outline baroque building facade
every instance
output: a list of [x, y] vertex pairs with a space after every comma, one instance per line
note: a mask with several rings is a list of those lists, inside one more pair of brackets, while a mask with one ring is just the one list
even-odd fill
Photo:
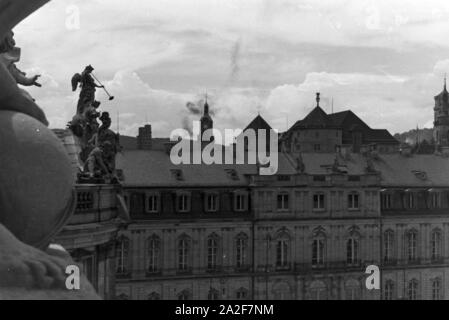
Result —
[[[386, 130], [372, 130], [350, 111], [327, 116], [318, 105], [306, 118], [281, 135], [278, 173], [272, 176], [258, 175], [259, 165], [172, 165], [169, 155], [170, 148], [124, 150], [117, 160], [131, 220], [127, 228], [119, 232], [115, 254], [115, 299], [255, 299], [314, 299], [350, 300], [355, 299], [449, 299], [449, 159], [445, 153], [430, 155], [411, 154], [407, 148], [401, 148]], [[368, 265], [380, 266], [380, 290], [368, 290], [365, 283], [367, 276], [365, 270]], [[311, 130], [319, 130], [312, 135], [316, 140], [293, 140]], [[258, 116], [249, 128], [262, 124], [261, 129], [269, 130], [267, 122]], [[309, 146], [320, 144], [319, 150]], [[295, 149], [296, 142], [301, 144], [300, 149]]]

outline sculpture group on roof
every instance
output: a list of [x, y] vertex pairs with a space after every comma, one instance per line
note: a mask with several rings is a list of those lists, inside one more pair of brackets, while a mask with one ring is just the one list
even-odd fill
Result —
[[[79, 175], [79, 183], [117, 183], [115, 168], [115, 157], [120, 148], [119, 145], [119, 136], [110, 129], [112, 121], [108, 112], [99, 112], [100, 102], [96, 100], [95, 94], [97, 88], [106, 88], [101, 84], [97, 84], [92, 73], [94, 69], [91, 65], [88, 65], [81, 74], [77, 73], [72, 78], [72, 90], [75, 91], [79, 88], [81, 89], [75, 115], [72, 120], [67, 126], [78, 139], [81, 150], [79, 157], [81, 163], [82, 171]], [[97, 120], [102, 122], [101, 127]], [[110, 95], [110, 100], [114, 99]]]

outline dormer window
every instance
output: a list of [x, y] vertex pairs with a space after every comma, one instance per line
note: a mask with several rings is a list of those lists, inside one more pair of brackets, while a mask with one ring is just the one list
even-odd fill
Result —
[[190, 194], [186, 193], [181, 193], [177, 195], [176, 204], [177, 211], [180, 213], [186, 213], [190, 211]]
[[359, 194], [356, 192], [352, 192], [348, 194], [348, 209], [351, 210], [359, 210]]
[[147, 195], [146, 208], [146, 212], [149, 213], [157, 213], [159, 210], [159, 194], [157, 193], [150, 193], [148, 194]]
[[246, 193], [242, 192], [236, 192], [234, 195], [234, 211], [238, 212], [242, 212], [247, 210], [248, 206], [248, 196]]
[[404, 195], [403, 200], [404, 208], [412, 209], [415, 208], [415, 194], [412, 192], [408, 190], [407, 189]]
[[207, 193], [205, 197], [205, 211], [210, 212], [214, 212], [218, 211], [219, 203], [219, 198], [218, 194], [214, 193]]
[[313, 195], [313, 211], [324, 211], [325, 209], [325, 195], [322, 193], [318, 193]]
[[416, 177], [417, 178], [423, 181], [427, 180], [427, 176], [426, 172], [422, 171], [414, 170], [412, 171]]
[[280, 211], [288, 211], [289, 209], [289, 194], [287, 193], [281, 193], [277, 195], [277, 210]]

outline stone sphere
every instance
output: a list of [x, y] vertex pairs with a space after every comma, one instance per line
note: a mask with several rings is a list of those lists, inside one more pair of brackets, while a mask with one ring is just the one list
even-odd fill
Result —
[[40, 122], [25, 114], [9, 111], [0, 111], [0, 223], [10, 230], [18, 239], [25, 243], [38, 247], [44, 247], [61, 229], [73, 212], [76, 200], [74, 190], [74, 179], [69, 158], [63, 145], [53, 132]]

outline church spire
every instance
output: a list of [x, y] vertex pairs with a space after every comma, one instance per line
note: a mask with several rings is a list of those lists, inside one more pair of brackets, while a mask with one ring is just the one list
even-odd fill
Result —
[[209, 115], [209, 108], [208, 101], [208, 97], [207, 92], [205, 98], [204, 111], [204, 115]]

